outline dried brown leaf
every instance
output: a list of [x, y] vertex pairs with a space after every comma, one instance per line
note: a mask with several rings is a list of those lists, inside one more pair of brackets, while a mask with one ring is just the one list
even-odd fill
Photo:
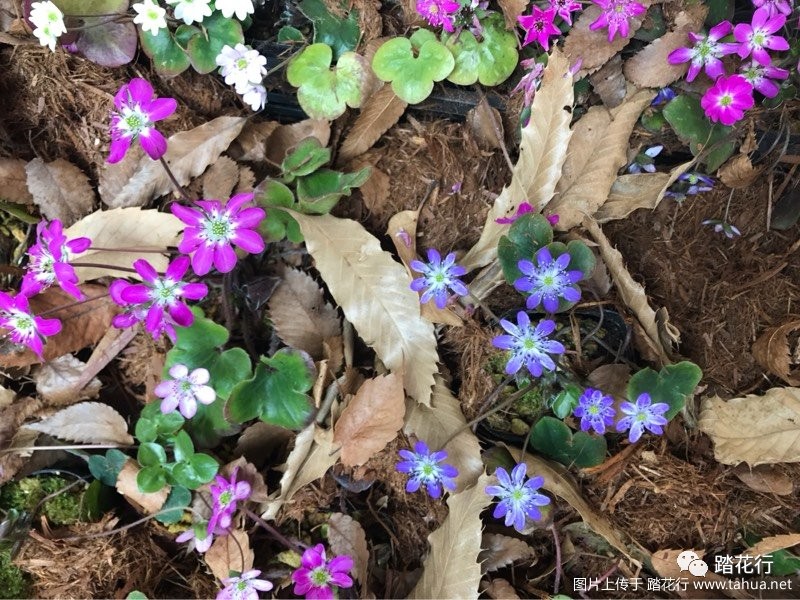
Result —
[[94, 203], [95, 195], [86, 175], [78, 167], [63, 159], [58, 159], [50, 163], [46, 163], [37, 157], [26, 164], [27, 185], [32, 195], [34, 203], [38, 206], [42, 215], [51, 220], [58, 219], [67, 227], [91, 211]]
[[793, 320], [780, 326], [768, 329], [756, 340], [752, 347], [752, 353], [757, 362], [771, 373], [779, 377], [792, 386], [800, 386], [800, 370], [792, 368], [792, 350], [789, 343], [789, 335], [800, 330], [800, 320]]
[[374, 145], [376, 141], [398, 121], [407, 107], [407, 103], [395, 95], [390, 86], [386, 85], [380, 89], [367, 100], [351, 128], [345, 137], [339, 151], [339, 161], [346, 161], [362, 154]]
[[616, 56], [607, 62], [598, 70], [588, 77], [595, 92], [599, 95], [604, 105], [609, 108], [614, 108], [620, 105], [623, 101], [627, 93], [627, 83], [622, 71], [622, 62], [621, 55], [617, 54]]
[[239, 171], [238, 166], [233, 160], [223, 154], [207, 169], [203, 175], [203, 199], [215, 199], [225, 201], [230, 197], [239, 179]]
[[245, 572], [252, 569], [254, 560], [254, 553], [250, 545], [248, 534], [244, 530], [234, 529], [227, 535], [215, 537], [211, 546], [203, 556], [205, 562], [215, 577], [221, 580], [226, 579], [230, 576], [230, 571]]
[[468, 112], [467, 117], [467, 123], [471, 129], [473, 136], [479, 144], [489, 149], [500, 149], [504, 144], [504, 139], [503, 128], [500, 113], [495, 109], [490, 106], [485, 96], [480, 99], [477, 105]]
[[746, 554], [750, 556], [769, 555], [780, 550], [783, 550], [800, 544], [800, 534], [796, 533], [776, 535], [764, 538], [749, 548]]
[[294, 436], [290, 430], [261, 421], [257, 422], [245, 428], [238, 438], [234, 451], [234, 455], [244, 457], [258, 467], [262, 467], [270, 458], [283, 451]]
[[379, 358], [390, 370], [403, 372], [405, 388], [408, 394], [419, 402], [429, 406], [434, 373], [437, 369], [438, 356], [433, 324], [421, 317], [418, 294], [409, 288], [410, 279], [403, 266], [393, 260], [390, 254], [382, 250], [379, 241], [355, 221], [336, 218], [330, 215], [310, 216], [292, 212], [300, 225], [308, 250], [334, 298], [365, 343], [375, 349]]
[[35, 202], [27, 186], [26, 162], [20, 159], [8, 158], [0, 158], [0, 198], [8, 202], [25, 205], [31, 205]]
[[[702, 558], [705, 553], [702, 549], [675, 550], [671, 549], [666, 549], [653, 552], [651, 560], [655, 572], [662, 577], [686, 582], [688, 590], [692, 592], [680, 591], [678, 595], [684, 598], [720, 598], [720, 593], [698, 587], [695, 583], [708, 581], [723, 582], [729, 581], [712, 570], [708, 571], [704, 577], [692, 575], [688, 570], [682, 571], [677, 561], [679, 554], [688, 551], [693, 551]], [[746, 594], [742, 595], [734, 593], [728, 593], [729, 597], [750, 597]], [[678, 586], [679, 591], [683, 586]]]
[[473, 487], [449, 496], [447, 503], [450, 512], [440, 527], [428, 536], [430, 552], [424, 561], [422, 577], [408, 597], [413, 598], [476, 598], [481, 577], [481, 569], [478, 559], [481, 548], [481, 537], [482, 527], [480, 512], [490, 504], [491, 499], [484, 491], [487, 484], [496, 479], [483, 473]]
[[235, 190], [235, 194], [244, 193], [248, 193], [253, 191], [255, 183], [255, 174], [248, 166], [239, 166], [239, 176], [238, 183]]
[[[101, 386], [100, 380], [90, 378], [81, 385], [86, 365], [71, 354], [66, 354], [42, 365], [36, 369], [33, 375], [33, 379], [36, 385], [37, 394], [51, 406], [67, 406], [80, 401], [97, 397]], [[111, 331], [121, 332], [121, 330], [113, 329]]]
[[[179, 185], [187, 185], [193, 178], [198, 176], [224, 152], [241, 131], [246, 119], [241, 117], [221, 116], [193, 129], [175, 134], [169, 138], [167, 151], [163, 158], [169, 165]], [[102, 201], [108, 206], [114, 208], [143, 206], [152, 199], [173, 191], [173, 186], [162, 165], [140, 151], [134, 152], [130, 151], [119, 163], [106, 165], [100, 174], [99, 189]]]
[[762, 172], [761, 168], [754, 167], [749, 157], [744, 154], [740, 154], [732, 158], [721, 167], [718, 172], [719, 179], [728, 187], [734, 189], [738, 189], [748, 187], [755, 181]]
[[74, 390], [81, 390], [112, 360], [133, 340], [137, 333], [137, 328], [119, 329], [112, 327], [103, 336], [92, 352], [80, 375], [74, 383]]
[[502, 190], [488, 214], [480, 239], [459, 262], [469, 270], [487, 265], [496, 258], [498, 241], [507, 230], [507, 226], [496, 223], [496, 219], [515, 214], [520, 204], [527, 201], [539, 210], [551, 200], [561, 173], [572, 133], [569, 127], [574, 96], [572, 79], [568, 74], [569, 65], [565, 56], [554, 48], [543, 75], [541, 87], [534, 99], [528, 124], [522, 129], [519, 157], [513, 171], [510, 184]]
[[520, 598], [511, 584], [506, 580], [501, 578], [497, 578], [486, 584], [484, 581], [481, 585], [482, 592], [493, 599], [500, 600], [514, 600]]
[[341, 446], [341, 462], [347, 466], [358, 466], [365, 463], [393, 440], [403, 425], [403, 420], [405, 409], [402, 379], [395, 373], [384, 376], [380, 376], [366, 381], [344, 409], [334, 428], [334, 443]]
[[276, 165], [280, 165], [288, 153], [302, 140], [312, 136], [318, 139], [323, 147], [327, 146], [330, 140], [331, 128], [329, 121], [320, 119], [309, 119], [289, 125], [281, 125], [274, 130], [267, 140], [266, 159]]
[[703, 401], [699, 424], [699, 428], [711, 438], [714, 443], [715, 459], [724, 464], [737, 464], [744, 461], [752, 466], [785, 462], [800, 462], [800, 388], [771, 388], [762, 396], [750, 395], [725, 401], [718, 397], [707, 398]]
[[[18, 435], [23, 432], [20, 427], [26, 420], [40, 411], [43, 405], [41, 400], [29, 397], [24, 397], [16, 400], [8, 406], [0, 407], [0, 450], [7, 450], [14, 447], [19, 447], [22, 436]], [[9, 481], [28, 460], [30, 454], [23, 454], [19, 452], [8, 452], [0, 454], [0, 484]]]
[[323, 341], [341, 335], [341, 327], [337, 311], [324, 301], [322, 290], [311, 276], [304, 272], [291, 269], [286, 271], [283, 280], [269, 299], [269, 310], [270, 318], [279, 337], [289, 346], [305, 351], [315, 360], [321, 360], [323, 356]]
[[25, 425], [30, 429], [51, 435], [57, 438], [76, 442], [92, 444], [109, 444], [132, 445], [135, 439], [128, 433], [127, 424], [122, 416], [114, 409], [107, 404], [95, 402], [82, 402], [63, 409], [39, 422]]
[[534, 558], [537, 554], [531, 546], [521, 539], [499, 534], [483, 534], [482, 549], [478, 557], [483, 574], [505, 567], [519, 560]]
[[136, 479], [140, 468], [134, 459], [128, 459], [118, 475], [116, 485], [116, 490], [130, 503], [138, 510], [146, 514], [152, 514], [158, 512], [161, 508], [169, 495], [171, 489], [169, 485], [156, 492], [150, 493], [144, 493], [139, 490]]
[[[371, 212], [381, 209], [386, 203], [390, 196], [390, 179], [388, 175], [379, 169], [373, 166], [369, 178], [359, 189], [361, 193], [366, 207]], [[366, 166], [365, 163], [360, 166]]]
[[248, 120], [237, 137], [231, 144], [228, 153], [234, 160], [245, 161], [262, 162], [266, 159], [267, 153], [267, 142], [274, 131], [281, 126], [279, 122], [273, 121], [262, 121]]
[[367, 571], [369, 559], [369, 552], [365, 532], [360, 524], [349, 516], [342, 513], [332, 513], [328, 521], [328, 540], [332, 554], [337, 556], [348, 555], [354, 560], [353, 576], [364, 585], [367, 581]]
[[588, 375], [587, 380], [593, 387], [598, 389], [617, 398], [626, 398], [626, 389], [628, 381], [630, 378], [630, 367], [626, 364], [608, 364], [599, 366]]
[[514, 31], [518, 25], [517, 19], [525, 10], [530, 0], [498, 0], [498, 3], [502, 11], [507, 29], [511, 31]]
[[781, 496], [793, 494], [794, 486], [792, 479], [773, 465], [760, 465], [751, 468], [747, 464], [743, 463], [735, 468], [733, 472], [736, 476], [751, 489], [759, 492], [770, 493]]

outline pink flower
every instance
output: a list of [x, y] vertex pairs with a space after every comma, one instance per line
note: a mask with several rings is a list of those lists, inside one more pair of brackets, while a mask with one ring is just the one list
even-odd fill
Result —
[[701, 105], [709, 119], [714, 122], [720, 122], [724, 125], [729, 126], [743, 118], [744, 111], [754, 106], [753, 88], [742, 75], [720, 76], [713, 86], [707, 90], [701, 100]]
[[262, 571], [253, 569], [240, 574], [240, 576], [232, 577], [223, 580], [225, 587], [216, 595], [216, 600], [258, 600], [259, 596], [258, 591], [269, 591], [273, 588], [273, 584], [267, 580], [257, 579]]
[[66, 292], [79, 300], [83, 299], [83, 294], [77, 286], [78, 278], [73, 268], [68, 261], [69, 253], [78, 254], [87, 250], [91, 244], [91, 239], [84, 237], [75, 238], [69, 241], [63, 234], [62, 223], [58, 220], [54, 220], [49, 223], [42, 221], [37, 225], [37, 242], [28, 249], [29, 260], [27, 272], [23, 278], [21, 286], [21, 293], [29, 297], [39, 293], [56, 282]]
[[570, 25], [572, 25], [571, 12], [581, 10], [581, 3], [575, 0], [549, 0], [550, 7]]
[[509, 217], [502, 217], [494, 220], [497, 224], [511, 224], [515, 222], [519, 217], [523, 215], [531, 212], [534, 210], [532, 205], [528, 202], [524, 202], [519, 205], [516, 212], [513, 216]]
[[171, 206], [172, 213], [188, 225], [179, 246], [180, 253], [192, 253], [191, 261], [194, 272], [201, 277], [211, 271], [212, 262], [218, 271], [225, 273], [233, 269], [237, 259], [232, 244], [249, 253], [261, 253], [265, 247], [263, 239], [256, 229], [265, 216], [265, 210], [255, 207], [242, 208], [244, 204], [251, 202], [255, 196], [251, 193], [234, 195], [224, 207], [218, 200], [201, 200], [196, 202], [200, 209], [190, 208], [177, 204]]
[[237, 508], [237, 501], [245, 501], [251, 495], [251, 485], [245, 481], [236, 482], [236, 478], [239, 469], [237, 466], [233, 471], [230, 481], [219, 475], [215, 476], [215, 483], [210, 485], [210, 490], [213, 502], [212, 513], [208, 523], [208, 532], [213, 533], [219, 529], [226, 530], [230, 528], [233, 515]]
[[792, 12], [792, 0], [753, 0], [753, 5], [757, 8], [763, 8], [767, 10], [770, 17], [771, 17], [777, 14], [782, 14], [788, 17]]
[[167, 143], [163, 135], [153, 127], [154, 122], [164, 119], [174, 113], [178, 104], [174, 98], [155, 98], [152, 86], [145, 79], [135, 78], [128, 83], [122, 86], [113, 100], [118, 112], [111, 113], [111, 141], [109, 157], [106, 162], [113, 163], [119, 162], [125, 155], [133, 140], [138, 139], [146, 153], [155, 161], [166, 153]]
[[196, 551], [200, 553], [204, 553], [209, 549], [213, 542], [214, 534], [207, 531], [207, 521], [201, 523], [197, 523], [177, 536], [175, 539], [176, 543], [190, 542]]
[[754, 12], [751, 24], [741, 23], [737, 24], [734, 29], [734, 37], [740, 43], [738, 53], [741, 58], [745, 58], [751, 55], [754, 61], [766, 66], [771, 64], [771, 58], [766, 49], [784, 51], [789, 49], [789, 44], [785, 38], [773, 34], [784, 26], [787, 17], [782, 14], [777, 14], [771, 17], [768, 8], [759, 8]]
[[333, 586], [347, 588], [353, 586], [353, 581], [347, 574], [353, 567], [353, 559], [349, 556], [339, 556], [326, 560], [325, 548], [321, 543], [303, 552], [301, 560], [301, 567], [292, 573], [292, 579], [295, 583], [293, 593], [297, 595], [305, 595], [306, 598], [322, 600], [332, 600], [334, 596]]
[[8, 330], [7, 334], [15, 344], [23, 344], [27, 346], [42, 359], [44, 337], [55, 335], [61, 330], [61, 322], [57, 319], [47, 319], [34, 316], [30, 310], [28, 297], [21, 293], [13, 297], [0, 291], [0, 328]]
[[668, 57], [668, 62], [673, 65], [691, 61], [686, 79], [689, 83], [694, 80], [703, 67], [710, 78], [715, 79], [725, 73], [723, 64], [720, 57], [737, 52], [740, 44], [728, 43], [720, 43], [719, 40], [729, 34], [733, 28], [729, 21], [723, 21], [712, 28], [707, 35], [698, 34], [689, 32], [688, 37], [694, 46], [679, 48], [671, 52]]
[[534, 6], [531, 15], [519, 16], [518, 21], [519, 25], [527, 32], [523, 42], [523, 46], [536, 40], [545, 50], [549, 50], [549, 38], [560, 34], [559, 30], [554, 24], [555, 11], [552, 7], [546, 11]]
[[772, 79], [782, 80], [787, 79], [789, 74], [788, 70], [772, 66], [773, 65], [766, 66], [760, 65], [752, 61], [741, 65], [739, 71], [746, 81], [754, 87], [754, 89], [766, 97], [771, 98], [775, 97], [780, 91], [780, 85]]
[[198, 402], [205, 405], [213, 403], [216, 398], [216, 392], [207, 384], [210, 378], [208, 370], [204, 368], [195, 369], [190, 374], [187, 367], [182, 364], [175, 364], [169, 370], [169, 374], [172, 379], [162, 381], [154, 388], [154, 394], [162, 400], [160, 408], [162, 413], [167, 414], [179, 408], [180, 413], [185, 419], [190, 419], [196, 414]]
[[454, 32], [454, 15], [460, 10], [461, 6], [456, 0], [417, 0], [416, 5], [417, 12], [432, 26], [436, 27], [440, 26], [446, 31], [451, 33]]
[[524, 105], [527, 107], [531, 106], [533, 100], [536, 92], [540, 85], [544, 69], [544, 65], [532, 58], [520, 61], [520, 65], [528, 71], [521, 79], [512, 92], [524, 91]]
[[144, 284], [112, 285], [111, 296], [119, 305], [126, 306], [131, 311], [126, 319], [114, 319], [114, 325], [118, 326], [143, 320], [147, 331], [156, 339], [164, 331], [174, 340], [174, 324], [185, 327], [193, 323], [193, 314], [183, 299], [198, 300], [204, 298], [209, 291], [204, 283], [188, 283], [181, 281], [189, 266], [189, 258], [181, 255], [169, 264], [164, 277], [160, 277], [156, 270], [145, 259], [139, 259], [132, 264], [143, 280]]
[[608, 41], [612, 42], [618, 31], [623, 39], [629, 36], [629, 22], [630, 18], [641, 15], [646, 12], [646, 8], [639, 3], [632, 0], [591, 0], [602, 9], [602, 14], [589, 26], [592, 31], [606, 27], [608, 28]]

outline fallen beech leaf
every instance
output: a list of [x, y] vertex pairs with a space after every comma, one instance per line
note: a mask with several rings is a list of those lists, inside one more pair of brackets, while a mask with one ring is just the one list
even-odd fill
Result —
[[[359, 189], [364, 201], [365, 205], [370, 212], [374, 212], [383, 208], [390, 196], [390, 179], [388, 175], [372, 165], [372, 167], [369, 178]], [[349, 168], [350, 172], [369, 165], [368, 163], [362, 163], [356, 168]]]
[[132, 445], [134, 441], [133, 437], [129, 434], [127, 424], [122, 416], [115, 410], [107, 404], [95, 402], [82, 402], [61, 410], [39, 422], [27, 424], [27, 428], [65, 440], [91, 444], [109, 444]]
[[234, 191], [235, 194], [248, 193], [253, 191], [255, 183], [255, 175], [249, 167], [241, 165], [238, 170], [239, 172], [238, 182]]
[[[682, 571], [677, 561], [678, 556], [686, 550], [663, 549], [653, 553], [651, 559], [654, 571], [661, 577], [686, 582], [686, 590], [682, 585], [677, 587], [678, 595], [683, 598], [720, 598], [719, 592], [709, 589], [704, 589], [695, 584], [699, 582], [713, 581], [723, 583], [730, 581], [710, 569], [704, 576], [694, 576], [687, 570]], [[726, 595], [730, 597], [747, 598], [752, 597], [747, 594], [732, 589], [726, 591]], [[701, 549], [687, 549], [693, 551], [702, 558], [706, 552]]]
[[703, 401], [699, 423], [699, 428], [711, 438], [714, 443], [715, 459], [724, 464], [737, 464], [744, 461], [752, 466], [785, 462], [800, 462], [800, 388], [771, 388], [762, 396], [750, 395], [725, 401], [717, 397], [708, 398]]
[[[66, 238], [72, 238], [84, 236], [90, 238], [95, 248], [128, 249], [128, 251], [100, 250], [91, 248], [87, 251], [74, 257], [71, 262], [78, 263], [90, 263], [130, 268], [134, 261], [144, 256], [157, 271], [164, 272], [169, 261], [167, 257], [156, 253], [142, 254], [141, 250], [167, 251], [167, 246], [176, 246], [179, 240], [179, 234], [186, 225], [170, 213], [159, 212], [155, 209], [141, 210], [135, 207], [93, 212], [64, 231]], [[75, 270], [81, 282], [106, 276], [139, 278], [138, 273], [119, 272], [109, 269], [94, 267], [76, 267]]]
[[34, 199], [27, 186], [26, 162], [20, 159], [8, 158], [0, 158], [0, 199], [16, 204], [29, 205], [34, 204]]
[[740, 154], [732, 158], [721, 167], [718, 172], [719, 179], [728, 187], [734, 189], [738, 189], [748, 187], [754, 182], [761, 173], [763, 169], [754, 167], [749, 157], [744, 154]]
[[[159, 160], [155, 161], [136, 148], [132, 148], [120, 162], [115, 164], [106, 164], [99, 177], [99, 189], [102, 202], [113, 208], [143, 206], [154, 198], [171, 192], [174, 188]], [[187, 185], [193, 178], [198, 176], [224, 152], [241, 131], [246, 119], [241, 117], [221, 116], [193, 129], [175, 134], [169, 138], [167, 151], [163, 158], [168, 164], [176, 179], [180, 185]]]
[[735, 468], [733, 472], [736, 476], [751, 489], [759, 492], [770, 493], [782, 496], [789, 495], [794, 491], [794, 484], [792, 479], [772, 465], [760, 465], [751, 468], [747, 464], [743, 463]]
[[405, 111], [408, 104], [395, 95], [390, 85], [385, 85], [369, 98], [362, 108], [352, 127], [347, 134], [339, 150], [339, 161], [346, 161], [362, 154], [372, 147], [383, 134], [396, 124]]
[[334, 443], [341, 446], [341, 462], [347, 466], [358, 466], [364, 464], [396, 437], [397, 433], [403, 425], [404, 409], [404, 397], [402, 379], [395, 373], [365, 381], [343, 411], [334, 428]]
[[301, 141], [309, 137], [314, 137], [319, 140], [322, 147], [327, 147], [330, 140], [331, 129], [329, 120], [308, 119], [289, 125], [281, 125], [274, 130], [267, 141], [266, 150], [266, 159], [275, 165], [280, 165], [288, 153]]
[[243, 457], [259, 468], [263, 467], [273, 456], [276, 460], [272, 464], [277, 464], [282, 454], [294, 436], [291, 430], [261, 421], [257, 421], [245, 429], [238, 438], [234, 451], [234, 455]]
[[481, 548], [481, 538], [482, 524], [479, 513], [493, 501], [485, 492], [486, 485], [496, 479], [483, 473], [473, 487], [449, 496], [447, 502], [449, 513], [440, 527], [428, 536], [430, 551], [423, 563], [423, 572], [421, 578], [408, 597], [413, 598], [477, 598], [481, 574], [481, 569], [478, 559]]
[[627, 87], [628, 83], [625, 78], [622, 71], [622, 62], [621, 55], [617, 54], [600, 68], [589, 76], [592, 87], [607, 108], [614, 108], [620, 105], [623, 101], [627, 93]]
[[77, 390], [81, 390], [112, 360], [131, 342], [138, 332], [136, 328], [119, 329], [112, 327], [107, 330], [92, 352], [79, 377], [75, 380], [73, 389]]
[[483, 96], [474, 108], [467, 113], [467, 123], [470, 127], [474, 137], [479, 144], [490, 149], [499, 149], [505, 144], [504, 140], [503, 129], [500, 113], [495, 109], [490, 106], [485, 96]]
[[477, 559], [481, 564], [481, 572], [485, 574], [507, 566], [519, 560], [534, 558], [536, 554], [535, 550], [523, 540], [500, 534], [483, 534], [482, 549]]
[[233, 190], [239, 179], [239, 172], [238, 165], [227, 156], [222, 155], [207, 169], [203, 175], [203, 199], [216, 199], [225, 202], [232, 194]]
[[515, 30], [518, 25], [517, 19], [525, 10], [528, 4], [528, 0], [498, 0], [498, 3], [502, 11], [507, 29], [512, 31]]
[[488, 583], [482, 582], [481, 587], [482, 592], [490, 597], [490, 598], [498, 600], [513, 600], [521, 598], [517, 594], [513, 587], [507, 580], [501, 578], [497, 578]]
[[508, 226], [496, 223], [496, 219], [514, 215], [522, 202], [528, 202], [537, 209], [541, 209], [551, 200], [561, 173], [572, 133], [569, 127], [572, 115], [571, 110], [574, 99], [572, 78], [568, 74], [569, 62], [560, 51], [553, 49], [543, 75], [541, 87], [534, 98], [528, 125], [522, 129], [519, 157], [513, 171], [510, 184], [502, 190], [488, 214], [480, 239], [459, 262], [469, 270], [487, 265], [496, 258], [498, 241], [508, 230]]
[[[26, 420], [40, 411], [43, 405], [41, 400], [29, 397], [21, 397], [8, 406], [0, 408], [0, 449], [6, 450], [15, 447], [21, 447], [24, 429], [19, 428]], [[28, 460], [30, 454], [24, 454], [20, 452], [7, 452], [0, 455], [0, 485], [12, 479]], [[66, 459], [67, 454], [63, 453]]]
[[58, 159], [50, 163], [46, 163], [37, 157], [26, 164], [27, 185], [33, 197], [33, 201], [39, 208], [42, 215], [51, 220], [58, 219], [67, 227], [91, 211], [94, 203], [95, 195], [86, 175], [78, 167], [63, 159]]
[[777, 551], [793, 547], [800, 544], [800, 534], [796, 533], [791, 533], [766, 537], [750, 547], [744, 555], [755, 556], [762, 555], [769, 555]]
[[159, 511], [168, 497], [171, 489], [169, 484], [157, 492], [149, 493], [143, 493], [139, 490], [136, 479], [140, 468], [134, 459], [128, 459], [123, 466], [117, 478], [116, 487], [117, 491], [122, 495], [138, 510], [147, 514], [152, 514]]
[[752, 347], [752, 353], [757, 362], [771, 373], [779, 377], [792, 386], [800, 386], [800, 371], [792, 368], [792, 350], [789, 344], [789, 335], [800, 330], [800, 320], [794, 320], [778, 327], [770, 328], [760, 335]]
[[324, 301], [323, 292], [311, 276], [301, 271], [290, 269], [285, 273], [282, 281], [269, 299], [269, 315], [277, 334], [286, 345], [305, 351], [315, 360], [321, 360], [323, 356], [323, 341], [341, 335], [341, 327], [338, 314], [334, 308]]
[[78, 384], [81, 380], [86, 365], [71, 354], [66, 354], [44, 364], [37, 368], [33, 376], [36, 386], [37, 394], [51, 406], [61, 405], [66, 406], [87, 399], [95, 398], [100, 391], [101, 383], [98, 379], [91, 379], [78, 388]]
[[331, 554], [336, 556], [349, 555], [354, 561], [353, 576], [364, 585], [367, 580], [367, 571], [369, 559], [369, 553], [365, 531], [359, 523], [349, 516], [342, 513], [332, 513], [328, 521], [328, 542], [331, 550]]
[[456, 479], [457, 491], [461, 491], [475, 482], [484, 469], [479, 442], [474, 433], [466, 425], [466, 420], [462, 412], [460, 402], [451, 392], [441, 375], [436, 373], [430, 408], [407, 399], [404, 432], [426, 442], [432, 450], [437, 450], [457, 432], [461, 431], [444, 448], [448, 453], [447, 463], [455, 466], [460, 471]]
[[249, 537], [245, 531], [234, 529], [227, 535], [215, 536], [212, 545], [203, 556], [204, 561], [215, 577], [221, 580], [226, 579], [230, 576], [230, 571], [245, 572], [252, 569], [254, 560], [254, 553], [250, 545]]
[[365, 343], [374, 349], [382, 362], [391, 370], [403, 372], [405, 388], [409, 395], [421, 403], [429, 405], [434, 373], [437, 369], [438, 356], [433, 324], [421, 317], [418, 294], [409, 288], [410, 279], [403, 266], [393, 260], [390, 254], [382, 250], [379, 241], [355, 221], [326, 215], [311, 216], [291, 212], [301, 228], [308, 250], [334, 298]]
[[279, 122], [275, 121], [258, 121], [250, 119], [244, 126], [239, 134], [229, 147], [228, 153], [234, 160], [243, 161], [263, 162], [266, 158], [267, 154], [267, 142], [269, 138], [276, 129], [281, 126]]
[[591, 386], [600, 390], [617, 398], [624, 399], [627, 395], [626, 387], [631, 375], [629, 366], [626, 364], [608, 364], [599, 366], [588, 375], [587, 379]]

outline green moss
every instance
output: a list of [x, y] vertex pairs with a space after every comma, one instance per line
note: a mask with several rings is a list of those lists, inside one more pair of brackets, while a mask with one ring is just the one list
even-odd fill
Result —
[[10, 554], [11, 550], [10, 546], [4, 548], [0, 548], [0, 599], [28, 598], [30, 593], [29, 588], [30, 584], [28, 575], [12, 563]]
[[[26, 478], [19, 481], [5, 484], [0, 491], [0, 508], [5, 510], [14, 509], [32, 512], [41, 500], [50, 494], [58, 492], [68, 485], [69, 481], [63, 478], [55, 476], [43, 476]], [[81, 521], [81, 507], [85, 486], [81, 484], [61, 493], [44, 503], [41, 511], [53, 525], [68, 525]]]

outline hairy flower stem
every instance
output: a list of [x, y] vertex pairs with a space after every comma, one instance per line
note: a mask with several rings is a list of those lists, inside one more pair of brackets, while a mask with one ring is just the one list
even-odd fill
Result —
[[277, 541], [284, 545], [288, 549], [295, 551], [302, 555], [306, 548], [306, 547], [298, 542], [292, 542], [273, 526], [268, 523], [250, 509], [244, 508], [243, 510], [248, 517], [249, 517], [266, 531]]
[[42, 312], [36, 316], [42, 316], [50, 314], [76, 306], [94, 301], [100, 299], [108, 297], [110, 295], [107, 293], [100, 295], [86, 298], [82, 300], [77, 301], [56, 307]]
[[181, 197], [184, 201], [191, 202], [192, 200], [188, 194], [185, 190], [179, 183], [173, 173], [171, 169], [166, 161], [163, 156], [159, 158], [159, 161], [166, 173], [176, 191]]
[[74, 267], [82, 267], [99, 268], [117, 271], [136, 273], [136, 270], [132, 268], [110, 265], [99, 263], [72, 262], [71, 265]]
[[92, 245], [88, 250], [93, 250], [107, 252], [141, 253], [165, 254], [170, 252], [169, 248], [158, 249], [156, 248], [135, 248], [131, 247], [113, 248], [109, 248], [96, 246]]

